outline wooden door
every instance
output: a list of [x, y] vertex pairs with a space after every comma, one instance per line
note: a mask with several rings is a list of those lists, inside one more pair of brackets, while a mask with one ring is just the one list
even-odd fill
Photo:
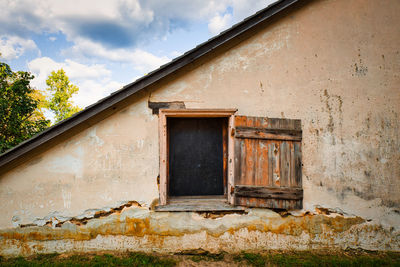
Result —
[[234, 177], [231, 200], [236, 205], [255, 207], [262, 207], [280, 209], [301, 209], [303, 195], [302, 184], [301, 141], [302, 137], [301, 124], [300, 120], [262, 118], [263, 117], [235, 116], [233, 121], [234, 149]]

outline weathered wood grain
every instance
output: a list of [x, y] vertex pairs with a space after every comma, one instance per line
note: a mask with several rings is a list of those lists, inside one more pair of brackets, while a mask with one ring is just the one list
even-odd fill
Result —
[[302, 132], [297, 130], [292, 130], [266, 129], [242, 127], [238, 127], [235, 131], [235, 137], [240, 138], [257, 139], [280, 140], [297, 141], [301, 141], [302, 137]]
[[210, 211], [244, 211], [244, 207], [233, 206], [227, 203], [226, 199], [215, 199], [207, 198], [209, 199], [201, 198], [196, 199], [194, 198], [180, 198], [176, 199], [170, 199], [167, 205], [160, 205], [155, 207], [156, 211], [199, 211], [203, 212]]
[[235, 116], [235, 126], [236, 128], [241, 127], [249, 127], [267, 129], [291, 130], [296, 130], [301, 131], [301, 120], [295, 119], [270, 118], [261, 117], [241, 116]]
[[302, 169], [301, 150], [301, 144], [300, 142], [296, 142], [295, 144], [294, 142], [294, 154], [295, 160], [294, 158], [295, 164], [295, 175], [294, 173], [295, 178], [295, 182], [297, 186], [301, 187], [302, 185]]
[[[229, 134], [228, 137], [228, 189], [227, 187], [228, 193], [228, 203], [232, 204], [232, 206], [235, 202], [234, 194], [233, 194], [235, 174], [235, 149], [234, 144], [235, 146], [235, 141], [234, 134]], [[234, 132], [234, 117], [233, 115], [229, 117], [228, 126], [228, 133], [230, 133]]]
[[248, 197], [276, 199], [291, 200], [298, 200], [302, 199], [303, 195], [303, 189], [299, 188], [283, 187], [271, 187], [240, 185], [235, 185], [235, 193], [237, 196]]
[[234, 134], [235, 140], [235, 180], [234, 201], [235, 205], [254, 207], [262, 207], [280, 209], [302, 209], [301, 169], [301, 147], [302, 133], [300, 120], [262, 118], [261, 117], [235, 116], [234, 124], [235, 128]]
[[[233, 115], [238, 109], [159, 109], [159, 138], [160, 160], [159, 164], [160, 168], [160, 183], [159, 187], [160, 199], [160, 205], [166, 205], [168, 200], [168, 188], [169, 184], [168, 179], [169, 168], [168, 151], [168, 139], [167, 118], [174, 117], [178, 117], [182, 118], [191, 117], [195, 118], [200, 117], [212, 117], [229, 118], [231, 125], [231, 129], [233, 129], [234, 122], [233, 121]], [[233, 136], [231, 136], [229, 142], [233, 148]], [[233, 180], [233, 166], [231, 166], [231, 180]], [[233, 182], [232, 187], [233, 189]]]

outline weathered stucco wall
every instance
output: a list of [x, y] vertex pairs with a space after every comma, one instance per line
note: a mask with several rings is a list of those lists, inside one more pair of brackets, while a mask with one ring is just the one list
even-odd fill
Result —
[[[285, 16], [228, 51], [212, 55], [206, 60], [182, 74], [139, 94], [131, 105], [0, 177], [0, 229], [1, 254], [7, 255], [40, 251], [87, 251], [99, 249], [134, 249], [148, 251], [155, 250], [168, 252], [201, 247], [206, 249], [236, 251], [246, 248], [250, 249], [333, 248], [355, 247], [400, 250], [400, 27], [400, 3], [396, 1], [357, 1], [331, 0], [311, 2]], [[156, 213], [148, 209], [158, 197], [156, 178], [158, 174], [158, 119], [146, 105], [150, 101], [184, 101], [187, 108], [237, 108], [240, 115], [292, 118], [301, 119], [303, 130], [303, 165], [304, 210], [285, 217], [268, 210], [249, 210], [249, 214], [235, 214], [215, 219], [205, 218], [195, 213]], [[137, 201], [140, 207], [131, 207], [130, 201]], [[318, 214], [323, 208], [330, 209], [324, 214]], [[17, 228], [31, 223], [38, 226]], [[122, 205], [124, 210], [111, 210]], [[87, 217], [85, 224], [79, 221]], [[326, 214], [336, 211], [335, 216]], [[99, 218], [91, 219], [97, 213]]]

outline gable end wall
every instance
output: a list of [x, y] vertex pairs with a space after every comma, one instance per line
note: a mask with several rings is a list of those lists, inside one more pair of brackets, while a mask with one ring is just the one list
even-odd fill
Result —
[[[200, 221], [197, 229], [186, 229], [180, 234], [189, 232], [193, 234], [190, 245], [200, 241], [210, 234], [219, 245], [209, 250], [226, 249], [232, 243], [223, 243], [218, 234], [212, 233], [212, 222], [194, 213], [182, 213], [180, 217], [175, 214], [153, 212], [148, 208], [158, 200], [157, 177], [159, 173], [158, 118], [148, 106], [148, 101], [155, 102], [183, 101], [186, 108], [238, 108], [238, 115], [301, 119], [303, 132], [302, 150], [303, 168], [304, 210], [294, 212], [293, 216], [303, 216], [307, 210], [312, 214], [333, 213], [343, 217], [341, 232], [332, 235], [338, 247], [344, 247], [348, 244], [370, 249], [383, 249], [400, 250], [399, 222], [400, 218], [400, 119], [400, 26], [400, 4], [397, 0], [387, 1], [312, 1], [299, 9], [287, 12], [283, 17], [227, 51], [215, 53], [167, 80], [137, 94], [129, 106], [4, 174], [0, 178], [0, 229], [24, 229], [15, 227], [26, 224], [40, 225], [62, 218], [83, 217], [133, 202], [141, 206], [130, 214], [144, 214], [149, 224], [163, 218], [175, 219], [185, 225], [194, 220]], [[267, 210], [253, 210], [247, 215], [232, 215], [231, 222], [227, 219], [222, 220], [226, 230], [241, 222], [260, 218], [279, 219], [278, 214]], [[317, 231], [307, 241], [298, 233], [289, 231], [289, 236], [277, 243], [277, 248], [290, 248], [290, 242], [308, 248]], [[377, 225], [376, 239], [353, 240], [357, 229], [372, 229], [372, 225]], [[250, 235], [250, 222], [244, 233], [226, 237], [236, 241]], [[273, 234], [283, 234], [269, 232], [262, 242], [267, 249]], [[4, 237], [15, 230], [4, 230], [0, 235]], [[316, 248], [333, 244], [320, 242]], [[159, 245], [148, 244], [149, 250]], [[353, 235], [345, 231], [353, 229]], [[63, 244], [67, 252], [69, 245]], [[10, 251], [20, 251], [14, 247]], [[241, 249], [239, 241], [236, 248]]]

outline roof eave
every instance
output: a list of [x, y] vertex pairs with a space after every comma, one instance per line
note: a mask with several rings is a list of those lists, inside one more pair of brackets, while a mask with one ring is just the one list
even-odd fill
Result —
[[300, 0], [282, 0], [272, 4], [264, 9], [247, 18], [241, 22], [236, 24], [229, 29], [188, 51], [181, 56], [174, 59], [170, 62], [116, 91], [110, 95], [87, 107], [73, 116], [49, 128], [0, 155], [0, 170], [6, 169], [4, 168], [24, 155], [50, 141], [64, 133], [86, 122], [93, 117], [102, 112], [108, 109], [112, 109], [112, 107], [127, 98], [181, 69], [185, 66], [204, 56], [219, 47], [223, 45], [259, 24], [267, 20], [276, 14]]

